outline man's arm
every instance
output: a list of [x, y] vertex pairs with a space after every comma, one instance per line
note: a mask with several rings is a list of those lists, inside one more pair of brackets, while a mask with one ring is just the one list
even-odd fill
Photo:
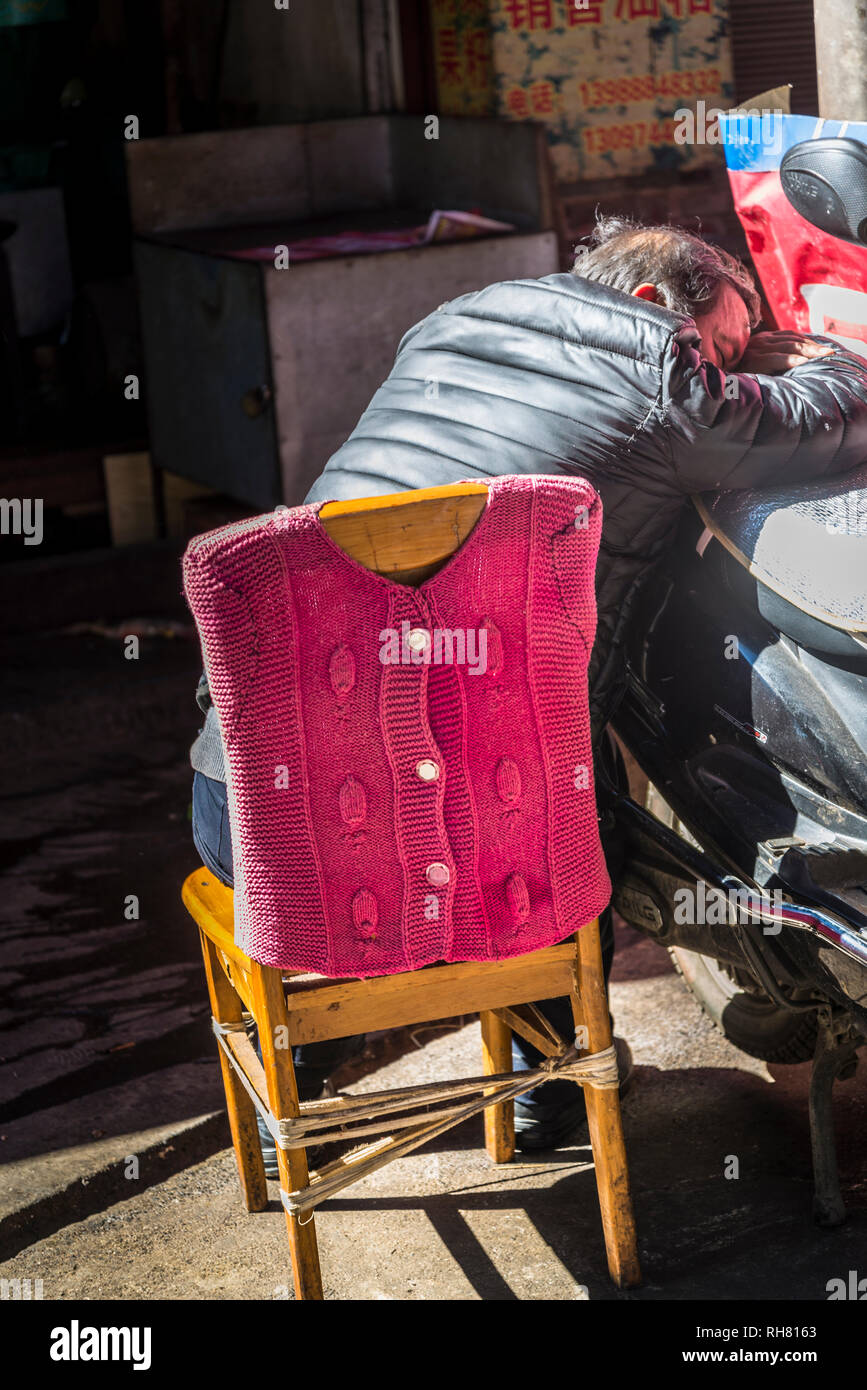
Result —
[[867, 361], [835, 344], [833, 354], [805, 360], [782, 375], [726, 373], [699, 356], [700, 338], [694, 325], [687, 325], [673, 336], [670, 360], [664, 365], [663, 402], [676, 475], [685, 492], [759, 487], [808, 481], [848, 470], [867, 461]]

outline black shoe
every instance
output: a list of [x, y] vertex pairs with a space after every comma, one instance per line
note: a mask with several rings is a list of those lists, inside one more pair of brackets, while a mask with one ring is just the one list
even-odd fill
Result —
[[[588, 1139], [587, 1120], [583, 1089], [570, 1082], [556, 1080], [541, 1085], [514, 1102], [516, 1147], [522, 1151], [541, 1151], [559, 1148], [571, 1141]], [[625, 1039], [618, 1037], [614, 1039], [620, 1078], [620, 1092], [621, 1098], [631, 1083], [634, 1068], [630, 1048]]]
[[[279, 1170], [277, 1158], [277, 1146], [263, 1118], [257, 1114], [257, 1124], [259, 1132], [259, 1138], [266, 1178], [272, 1180], [279, 1180]], [[315, 1168], [324, 1151], [324, 1146], [317, 1144], [307, 1146], [306, 1152], [309, 1168]]]
[[572, 1087], [576, 1092], [575, 1098], [567, 1103], [558, 1105], [552, 1114], [550, 1107], [538, 1105], [522, 1105], [520, 1098], [515, 1101], [515, 1146], [522, 1151], [539, 1151], [555, 1149], [571, 1141], [587, 1137], [587, 1118], [583, 1095], [579, 1087]]

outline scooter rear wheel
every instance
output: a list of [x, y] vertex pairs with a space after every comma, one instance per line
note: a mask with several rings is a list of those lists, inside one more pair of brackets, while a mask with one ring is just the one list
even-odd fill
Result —
[[[729, 1041], [749, 1055], [768, 1062], [794, 1064], [812, 1060], [815, 1050], [819, 1020], [815, 1011], [790, 1011], [777, 1004], [762, 988], [746, 965], [740, 970], [712, 957], [674, 946], [668, 950], [676, 969], [699, 1004]], [[656, 817], [694, 845], [699, 845], [651, 783], [646, 794], [646, 806]]]
[[749, 1055], [768, 1062], [793, 1064], [811, 1060], [815, 1050], [818, 1024], [816, 1012], [791, 1012], [779, 1006], [751, 979], [747, 988], [737, 978], [741, 973], [714, 958], [672, 946], [669, 953], [678, 972], [704, 1011], [731, 1042]]

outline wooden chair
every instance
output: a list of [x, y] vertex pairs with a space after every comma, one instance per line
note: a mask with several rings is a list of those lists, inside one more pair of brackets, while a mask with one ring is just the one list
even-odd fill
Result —
[[[486, 1148], [493, 1163], [506, 1163], [514, 1157], [514, 1098], [555, 1075], [572, 1076], [584, 1089], [609, 1271], [618, 1287], [635, 1286], [640, 1276], [597, 920], [584, 926], [573, 940], [503, 961], [434, 965], [415, 972], [364, 979], [336, 979], [282, 971], [257, 964], [235, 945], [232, 892], [203, 867], [186, 879], [182, 899], [199, 927], [233, 1141], [246, 1210], [263, 1210], [268, 1196], [255, 1115], [262, 1114], [276, 1140], [282, 1202], [285, 1206], [296, 1296], [301, 1299], [323, 1298], [313, 1208], [351, 1183], [425, 1143], [471, 1115], [484, 1111]], [[483, 1075], [372, 1094], [299, 1102], [292, 1060], [293, 1046], [476, 1012], [481, 1016]], [[486, 486], [470, 483], [326, 505], [319, 516], [334, 541], [358, 561], [402, 583], [419, 583], [434, 573], [467, 537], [485, 505]], [[531, 1001], [570, 995], [577, 1041], [562, 1039]], [[312, 1174], [308, 1170], [306, 1146], [336, 1139], [368, 1141]], [[511, 1071], [512, 1031], [531, 1042], [547, 1059], [537, 1071]], [[256, 1020], [263, 1060], [261, 1064], [246, 1031], [245, 1013]]]

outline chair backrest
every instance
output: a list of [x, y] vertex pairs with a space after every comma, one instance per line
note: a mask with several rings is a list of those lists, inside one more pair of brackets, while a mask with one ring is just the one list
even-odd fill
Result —
[[485, 483], [464, 482], [380, 496], [327, 503], [319, 513], [321, 523], [336, 544], [359, 563], [400, 583], [417, 585], [435, 573], [466, 540], [485, 507], [488, 489]]
[[611, 895], [598, 835], [585, 675], [595, 620], [593, 575], [602, 506], [586, 479], [507, 476], [295, 510], [212, 532], [191, 542], [184, 561], [185, 588], [200, 631], [226, 749], [235, 872], [236, 941], [252, 959], [278, 968], [363, 977], [404, 972], [435, 961], [503, 958], [548, 946], [600, 912]]

